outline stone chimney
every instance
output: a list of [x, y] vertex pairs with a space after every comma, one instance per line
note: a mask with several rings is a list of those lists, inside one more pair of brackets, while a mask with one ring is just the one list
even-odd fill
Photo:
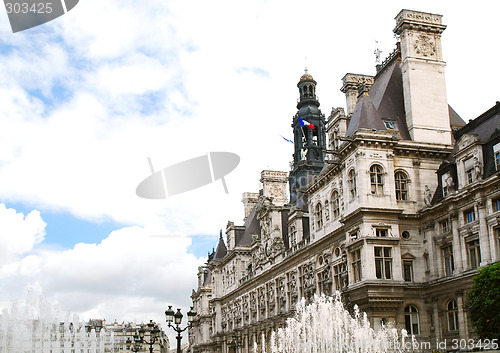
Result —
[[259, 193], [256, 193], [246, 192], [242, 194], [242, 202], [244, 205], [244, 221], [246, 221], [252, 210], [257, 203], [258, 201]]
[[373, 76], [364, 75], [348, 73], [342, 79], [343, 85], [341, 90], [346, 96], [346, 109], [347, 117], [350, 118], [354, 111], [358, 98], [362, 92], [366, 92], [370, 89], [374, 82]]
[[265, 170], [261, 172], [261, 177], [260, 181], [262, 184], [263, 195], [267, 197], [272, 198], [272, 201], [275, 206], [283, 206], [286, 202], [286, 196], [287, 181], [288, 177], [287, 172]]
[[404, 96], [407, 126], [411, 137], [414, 141], [436, 143], [451, 144], [451, 133], [444, 72], [445, 64], [443, 60], [441, 42], [441, 33], [445, 30], [446, 26], [442, 24], [442, 15], [407, 10], [403, 10], [396, 16], [396, 26], [393, 32], [400, 37], [401, 53], [401, 64]]

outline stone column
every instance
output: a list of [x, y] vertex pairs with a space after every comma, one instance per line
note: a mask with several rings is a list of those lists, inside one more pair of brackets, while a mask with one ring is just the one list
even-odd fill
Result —
[[463, 272], [463, 268], [462, 248], [460, 240], [460, 237], [458, 229], [459, 227], [458, 216], [459, 215], [455, 212], [451, 214], [451, 225], [453, 238], [452, 243], [453, 249], [453, 253], [455, 268], [455, 273], [459, 273]]
[[442, 333], [441, 323], [439, 319], [439, 309], [437, 301], [439, 299], [436, 297], [432, 299], [433, 301], [433, 305], [432, 303], [433, 309], [433, 317], [435, 332], [435, 336], [437, 341], [441, 341], [441, 331]]
[[491, 255], [489, 239], [488, 228], [486, 220], [487, 213], [486, 210], [486, 204], [484, 200], [480, 200], [477, 205], [479, 221], [479, 237], [481, 256], [481, 265], [485, 265], [491, 262]]
[[458, 319], [459, 337], [461, 338], [468, 339], [468, 331], [466, 325], [467, 325], [466, 320], [464, 303], [463, 298], [463, 291], [457, 291], [457, 297], [458, 315]]
[[491, 236], [489, 237], [490, 243], [490, 247], [492, 255], [492, 262], [500, 261], [500, 253], [498, 253], [497, 246], [496, 241], [497, 243], [497, 236], [495, 232], [495, 227], [494, 229], [493, 225], [488, 225], [488, 228], [490, 231]]
[[249, 338], [248, 334], [245, 334], [243, 340], [244, 338], [243, 346], [244, 344], [244, 353], [249, 353]]

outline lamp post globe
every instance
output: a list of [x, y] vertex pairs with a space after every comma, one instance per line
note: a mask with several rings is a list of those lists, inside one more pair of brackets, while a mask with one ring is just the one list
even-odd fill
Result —
[[[181, 342], [182, 338], [181, 333], [192, 326], [192, 322], [194, 318], [197, 315], [192, 306], [190, 311], [187, 313], [188, 317], [188, 324], [185, 328], [181, 329], [180, 326], [183, 316], [179, 308], [175, 314], [170, 305], [165, 312], [166, 318], [166, 322], [168, 323], [168, 327], [170, 327], [178, 333], [176, 337], [177, 341], [177, 353], [181, 353]], [[171, 324], [174, 322], [175, 326]]]

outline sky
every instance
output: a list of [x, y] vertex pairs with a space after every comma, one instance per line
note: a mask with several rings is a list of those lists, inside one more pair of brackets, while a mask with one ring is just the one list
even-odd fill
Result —
[[[104, 318], [108, 321], [164, 322], [164, 312], [169, 305], [189, 310], [190, 296], [196, 285], [196, 273], [229, 221], [243, 224], [242, 192], [258, 192], [260, 173], [264, 169], [288, 171], [293, 147], [279, 136], [292, 138], [291, 124], [298, 96], [297, 83], [305, 67], [318, 83], [317, 92], [323, 113], [328, 117], [333, 107], [345, 107], [345, 98], [340, 91], [342, 78], [346, 73], [375, 74], [375, 48], [382, 50], [382, 59], [395, 49], [394, 18], [403, 8], [441, 14], [447, 27], [442, 38], [449, 103], [466, 122], [492, 107], [500, 97], [497, 85], [500, 75], [497, 16], [500, 6], [495, 0], [471, 3], [427, 1], [359, 1], [353, 2], [274, 0], [233, 1], [169, 0], [81, 0], [73, 10], [49, 23], [16, 34], [11, 31], [6, 13], [0, 10], [0, 202], [0, 310], [25, 299], [29, 290], [44, 294], [49, 302], [84, 319]], [[155, 171], [211, 151], [228, 151], [241, 156], [240, 165], [225, 178], [229, 193], [225, 193], [221, 181], [162, 200], [141, 199], [135, 193], [136, 186], [150, 174], [149, 157]]]

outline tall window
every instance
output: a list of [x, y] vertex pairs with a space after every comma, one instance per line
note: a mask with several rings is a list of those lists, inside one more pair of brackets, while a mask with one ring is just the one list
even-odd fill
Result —
[[494, 154], [495, 164], [496, 169], [497, 171], [500, 170], [500, 144], [498, 144], [496, 145], [497, 149]]
[[321, 202], [316, 205], [316, 210], [315, 214], [316, 220], [316, 224], [318, 229], [322, 228], [323, 224], [323, 215]]
[[452, 247], [451, 245], [443, 248], [443, 252], [444, 266], [445, 276], [452, 276], [454, 269], [454, 263]]
[[404, 311], [405, 313], [405, 322], [406, 330], [408, 334], [418, 335], [419, 333], [419, 320], [418, 311], [416, 307], [412, 306], [407, 306]]
[[324, 294], [328, 296], [332, 294], [331, 291], [332, 285], [330, 275], [330, 269], [329, 264], [326, 269], [318, 274], [318, 280], [319, 292]]
[[360, 249], [359, 249], [352, 252], [352, 256], [353, 260], [352, 262], [353, 274], [353, 278], [354, 282], [362, 281], [361, 280], [361, 275], [362, 277], [361, 268], [361, 262]]
[[500, 170], [500, 143], [497, 143], [497, 144], [493, 146], [494, 162], [495, 160], [495, 167], [497, 171]]
[[493, 211], [495, 212], [500, 211], [500, 197], [492, 200]]
[[474, 269], [478, 267], [481, 261], [480, 245], [479, 240], [480, 239], [475, 239], [477, 240], [469, 241], [467, 244], [468, 251], [469, 257], [469, 265], [470, 269]]
[[335, 219], [339, 217], [339, 195], [337, 191], [335, 190], [332, 194], [332, 205], [333, 219]]
[[467, 209], [469, 210], [464, 211], [464, 219], [465, 223], [469, 223], [474, 221], [476, 220], [476, 216], [475, 213], [474, 208]]
[[395, 182], [396, 200], [408, 200], [408, 179], [407, 174], [401, 171], [399, 171], [395, 173]]
[[371, 193], [374, 194], [383, 194], [383, 170], [381, 166], [377, 165], [372, 165], [370, 168], [370, 173]]
[[356, 177], [354, 169], [352, 169], [349, 171], [348, 178], [348, 183], [351, 199], [354, 199], [356, 196]]
[[440, 222], [441, 233], [444, 234], [449, 232], [450, 230], [449, 226], [449, 222], [447, 219]]
[[450, 331], [454, 331], [458, 330], [458, 308], [457, 304], [455, 300], [450, 300], [448, 303], [447, 308], [448, 326], [448, 330]]
[[293, 248], [294, 245], [296, 245], [296, 228], [295, 226], [291, 226], [290, 229], [290, 244]]
[[404, 260], [403, 263], [403, 277], [406, 282], [412, 282], [413, 280], [413, 262], [410, 260]]
[[334, 271], [334, 275], [335, 287], [336, 291], [341, 291], [343, 287], [342, 282], [342, 264], [338, 264], [338, 265], [333, 266]]
[[379, 279], [392, 279], [392, 266], [391, 247], [374, 247], [375, 263], [376, 277]]
[[467, 184], [474, 182], [474, 163], [473, 158], [470, 158], [464, 161], [464, 166], [466, 177]]

